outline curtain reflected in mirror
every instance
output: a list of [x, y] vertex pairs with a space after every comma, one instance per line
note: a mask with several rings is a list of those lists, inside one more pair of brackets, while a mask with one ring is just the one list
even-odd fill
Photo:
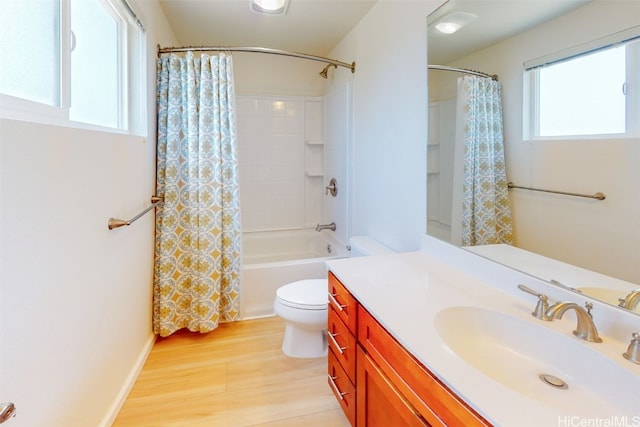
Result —
[[[428, 204], [436, 208], [429, 217], [430, 233], [441, 233], [440, 238], [458, 245], [470, 246], [505, 243], [513, 244], [512, 225], [505, 165], [501, 89], [498, 80], [485, 77], [466, 75], [457, 79], [457, 93], [455, 108], [452, 102], [433, 106], [433, 124], [439, 121], [430, 143], [433, 169], [428, 176], [429, 188], [434, 190]], [[434, 199], [441, 195], [447, 196], [441, 200]], [[440, 167], [453, 164], [452, 168]]]

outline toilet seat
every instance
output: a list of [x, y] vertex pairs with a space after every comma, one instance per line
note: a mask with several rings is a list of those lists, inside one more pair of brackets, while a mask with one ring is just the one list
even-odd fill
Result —
[[328, 289], [327, 279], [309, 279], [290, 283], [279, 288], [276, 293], [278, 298], [282, 304], [290, 307], [308, 310], [326, 310], [328, 305], [328, 299], [327, 295]]

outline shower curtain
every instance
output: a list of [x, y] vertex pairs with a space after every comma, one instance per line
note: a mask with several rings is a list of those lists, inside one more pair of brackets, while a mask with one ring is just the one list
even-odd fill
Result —
[[458, 79], [458, 105], [456, 139], [464, 149], [462, 207], [462, 227], [461, 232], [462, 244], [466, 246], [503, 243], [512, 244], [512, 221], [508, 196], [504, 150], [501, 95], [500, 83], [489, 78], [470, 76], [465, 76]]
[[239, 190], [232, 57], [224, 53], [214, 56], [203, 54], [197, 59], [192, 52], [187, 52], [184, 59], [176, 55], [162, 56], [157, 63], [158, 140], [157, 145], [157, 194], [165, 200], [158, 206], [156, 218], [153, 312], [153, 329], [156, 334], [167, 336], [179, 329], [186, 328], [195, 332], [207, 332], [216, 328], [220, 322], [237, 320], [239, 316], [240, 227]]

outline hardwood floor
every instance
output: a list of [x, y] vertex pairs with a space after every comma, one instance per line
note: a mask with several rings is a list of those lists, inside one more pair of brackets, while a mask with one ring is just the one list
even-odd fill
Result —
[[277, 317], [224, 324], [209, 334], [179, 332], [167, 338], [158, 339], [138, 379], [112, 427], [144, 426], [235, 427], [261, 426], [270, 427], [350, 427], [327, 383], [327, 358], [311, 359], [294, 359], [286, 357], [280, 349], [285, 324]]

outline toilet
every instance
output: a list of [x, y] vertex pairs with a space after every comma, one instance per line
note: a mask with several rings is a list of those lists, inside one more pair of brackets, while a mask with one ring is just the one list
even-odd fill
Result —
[[[286, 356], [297, 358], [310, 358], [323, 357], [327, 355], [327, 349], [328, 283], [326, 279], [309, 279], [292, 282], [278, 288], [274, 304], [274, 312], [286, 321], [285, 331], [282, 346], [282, 350]], [[351, 257], [376, 255], [395, 252], [368, 236], [354, 236], [349, 240]]]

